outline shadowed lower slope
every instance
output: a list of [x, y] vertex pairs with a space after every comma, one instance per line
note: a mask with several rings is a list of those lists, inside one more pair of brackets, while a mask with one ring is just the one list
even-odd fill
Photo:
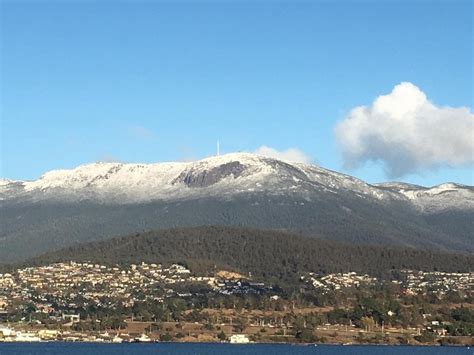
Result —
[[125, 264], [145, 262], [152, 263], [165, 263], [180, 262], [188, 265], [195, 271], [205, 272], [219, 268], [230, 269], [246, 273], [251, 271], [254, 276], [261, 278], [292, 279], [302, 272], [309, 271], [321, 273], [343, 272], [352, 271], [368, 273], [379, 276], [391, 270], [405, 269], [451, 271], [469, 271], [474, 269], [474, 257], [470, 256], [418, 250], [407, 248], [394, 248], [370, 246], [355, 246], [280, 232], [242, 228], [204, 226], [202, 227], [172, 229], [146, 232], [97, 242], [82, 244], [46, 254], [30, 260], [27, 264], [38, 265], [69, 260], [111, 264]]

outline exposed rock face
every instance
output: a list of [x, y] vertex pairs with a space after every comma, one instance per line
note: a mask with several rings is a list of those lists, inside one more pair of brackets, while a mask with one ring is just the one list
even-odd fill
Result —
[[230, 176], [234, 178], [240, 177], [245, 171], [245, 166], [238, 161], [231, 161], [233, 162], [226, 163], [219, 166], [210, 168], [211, 169], [205, 170], [192, 168], [188, 170], [183, 171], [173, 182], [173, 184], [179, 183], [183, 183], [189, 187], [207, 187], [213, 185]]

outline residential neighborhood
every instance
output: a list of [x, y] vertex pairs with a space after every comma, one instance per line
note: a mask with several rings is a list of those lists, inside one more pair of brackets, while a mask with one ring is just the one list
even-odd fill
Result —
[[[450, 292], [472, 292], [474, 289], [474, 272], [467, 273], [429, 272], [410, 270], [401, 270], [400, 275], [388, 282], [400, 285], [405, 292], [413, 295], [418, 294], [429, 294], [445, 295]], [[347, 273], [340, 273], [325, 275], [318, 275], [312, 272], [300, 277], [302, 281], [324, 292], [346, 288], [366, 286], [380, 282], [388, 281], [386, 280], [379, 280], [366, 274], [362, 275], [352, 272]]]
[[[474, 291], [474, 273], [454, 273], [402, 270], [389, 280], [355, 272], [327, 274], [305, 273], [298, 281], [299, 293], [288, 293], [283, 289], [252, 279], [251, 274], [245, 275], [235, 272], [220, 270], [199, 274], [178, 263], [166, 265], [145, 262], [128, 265], [106, 265], [69, 261], [40, 266], [23, 267], [11, 272], [0, 274], [0, 341], [83, 341], [106, 342], [193, 341], [228, 341], [232, 343], [246, 343], [251, 341], [312, 342], [351, 342], [368, 343], [380, 341], [382, 335], [384, 343], [420, 342], [450, 339], [463, 343], [472, 341], [469, 319], [473, 316], [470, 307]], [[441, 308], [446, 299], [452, 304], [451, 308]]]

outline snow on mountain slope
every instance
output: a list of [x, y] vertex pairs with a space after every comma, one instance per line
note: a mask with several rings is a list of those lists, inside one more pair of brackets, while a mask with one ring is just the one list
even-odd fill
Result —
[[474, 209], [474, 187], [460, 184], [450, 183], [441, 184], [430, 188], [414, 185], [399, 183], [384, 183], [382, 184], [377, 184], [376, 186], [398, 193], [407, 199], [420, 210], [427, 213], [440, 211], [450, 209], [466, 209], [470, 210]]
[[382, 201], [405, 200], [422, 210], [431, 212], [448, 208], [474, 208], [474, 191], [472, 187], [454, 184], [445, 184], [430, 188], [400, 183], [392, 183], [371, 185], [353, 177], [331, 171], [312, 165], [291, 163], [247, 153], [234, 153], [209, 158], [194, 162], [143, 164], [97, 163], [84, 165], [68, 170], [56, 170], [48, 172], [35, 181], [22, 181], [0, 180], [0, 200], [15, 200], [38, 201], [48, 200], [71, 201], [91, 200], [106, 203], [134, 203], [158, 200], [171, 200], [209, 196], [229, 197], [242, 193], [264, 192], [276, 195], [295, 195], [311, 200], [315, 193], [350, 193], [360, 198]]
[[83, 165], [74, 169], [50, 171], [35, 181], [0, 181], [0, 260], [18, 261], [37, 254], [86, 241], [99, 240], [123, 234], [146, 230], [203, 225], [245, 226], [254, 228], [286, 230], [309, 236], [359, 245], [386, 245], [466, 252], [473, 252], [474, 187], [452, 184], [445, 184], [430, 188], [400, 183], [372, 185], [353, 177], [312, 165], [291, 163], [252, 154], [238, 153], [209, 158], [194, 162], [145, 164], [98, 163]]
[[83, 198], [105, 201], [139, 202], [156, 199], [170, 199], [203, 195], [235, 194], [241, 192], [263, 191], [284, 192], [317, 188], [324, 189], [359, 189], [364, 192], [373, 188], [359, 180], [312, 166], [307, 166], [300, 164], [291, 164], [272, 159], [245, 153], [237, 153], [204, 159], [196, 162], [180, 163], [138, 164], [106, 163], [98, 163], [83, 165], [71, 170], [56, 170], [48, 172], [35, 181], [15, 182], [17, 189], [11, 190], [13, 182], [0, 184], [0, 191], [4, 194], [10, 189], [10, 197], [27, 197], [35, 199], [44, 199]]

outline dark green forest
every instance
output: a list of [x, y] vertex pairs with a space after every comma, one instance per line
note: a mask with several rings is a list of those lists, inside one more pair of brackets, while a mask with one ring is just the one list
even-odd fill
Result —
[[21, 265], [40, 265], [62, 261], [86, 261], [95, 263], [124, 265], [143, 262], [168, 264], [173, 263], [181, 263], [198, 273], [208, 273], [218, 269], [224, 269], [236, 271], [246, 274], [251, 272], [253, 277], [264, 280], [294, 280], [303, 272], [330, 273], [354, 271], [380, 277], [391, 275], [397, 270], [408, 269], [431, 271], [462, 272], [474, 270], [474, 256], [444, 253], [408, 248], [385, 247], [361, 245], [357, 246], [305, 237], [283, 232], [242, 228], [203, 226], [191, 228], [183, 228], [145, 232], [111, 239], [103, 241], [81, 244], [37, 257]]

